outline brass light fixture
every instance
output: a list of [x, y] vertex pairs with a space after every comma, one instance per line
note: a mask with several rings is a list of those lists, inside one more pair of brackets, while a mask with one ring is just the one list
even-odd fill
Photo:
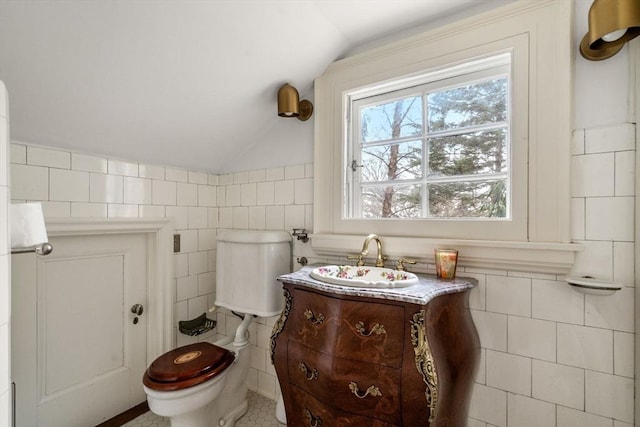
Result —
[[278, 115], [281, 117], [295, 117], [302, 121], [306, 121], [311, 117], [313, 110], [313, 104], [307, 100], [299, 101], [299, 94], [295, 87], [285, 83], [278, 91]]
[[580, 43], [580, 51], [583, 57], [589, 60], [602, 60], [611, 57], [621, 50], [626, 42], [640, 35], [640, 0], [595, 0], [590, 8], [588, 17], [589, 23], [589, 30]]

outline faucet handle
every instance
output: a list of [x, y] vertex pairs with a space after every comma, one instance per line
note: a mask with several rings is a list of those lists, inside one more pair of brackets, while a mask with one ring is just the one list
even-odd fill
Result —
[[346, 258], [349, 260], [357, 260], [357, 266], [364, 266], [364, 261], [363, 256], [362, 254], [359, 254], [355, 255], [348, 255]]
[[401, 258], [396, 261], [396, 270], [402, 271], [406, 271], [405, 263], [410, 264], [416, 264], [416, 260], [406, 259]]

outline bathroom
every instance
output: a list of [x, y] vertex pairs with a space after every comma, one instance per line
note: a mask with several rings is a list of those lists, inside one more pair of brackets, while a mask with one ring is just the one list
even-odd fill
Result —
[[[637, 75], [640, 64], [640, 43], [636, 38], [610, 59], [596, 62], [583, 59], [576, 48], [587, 29], [590, 0], [573, 0], [574, 11], [571, 67], [573, 112], [570, 154], [570, 213], [571, 241], [582, 245], [571, 271], [625, 284], [622, 290], [605, 297], [582, 294], [568, 287], [561, 274], [460, 265], [459, 275], [478, 279], [478, 285], [471, 293], [470, 308], [481, 340], [481, 359], [469, 413], [471, 427], [504, 426], [632, 426], [637, 416], [634, 398], [635, 378], [635, 154], [638, 89]], [[41, 201], [46, 218], [170, 218], [173, 230], [182, 238], [180, 252], [172, 255], [175, 289], [173, 334], [176, 346], [232, 335], [239, 321], [227, 312], [212, 313], [218, 328], [196, 339], [177, 332], [177, 321], [192, 319], [215, 305], [216, 231], [227, 229], [279, 230], [314, 229], [314, 114], [307, 123], [275, 116], [275, 85], [272, 91], [263, 88], [271, 109], [260, 129], [266, 129], [264, 140], [238, 151], [236, 160], [213, 171], [201, 166], [191, 168], [155, 160], [157, 155], [132, 146], [129, 156], [112, 156], [108, 144], [99, 149], [80, 146], [62, 148], [44, 135], [28, 140], [19, 138], [18, 107], [12, 107], [11, 140], [2, 139], [0, 162], [0, 203]], [[9, 355], [11, 258], [7, 249], [7, 209], [3, 209], [1, 241], [5, 249], [0, 257], [0, 403], [0, 427], [10, 426], [11, 388]], [[251, 366], [247, 381], [249, 389], [272, 400], [278, 397], [276, 375], [270, 360], [270, 336], [276, 317], [256, 320], [251, 328]], [[341, 261], [315, 253], [310, 244], [294, 238], [292, 260], [296, 269], [302, 256], [310, 262]], [[10, 49], [0, 41], [0, 78], [7, 86], [11, 105], [21, 103], [10, 86], [12, 76], [4, 64]], [[299, 82], [301, 97], [313, 99], [312, 78]], [[3, 91], [0, 95], [0, 124], [8, 123]], [[293, 63], [276, 79], [291, 78], [297, 84]], [[308, 75], [318, 76], [336, 57], [330, 57]], [[252, 115], [234, 117], [238, 129]], [[113, 146], [136, 145], [124, 137]], [[433, 25], [449, 23], [456, 17], [443, 17]], [[426, 263], [416, 267], [432, 273], [432, 267]], [[214, 126], [216, 113], [208, 113]], [[220, 150], [230, 150], [228, 141]], [[180, 108], [180, 102], [167, 110]]]

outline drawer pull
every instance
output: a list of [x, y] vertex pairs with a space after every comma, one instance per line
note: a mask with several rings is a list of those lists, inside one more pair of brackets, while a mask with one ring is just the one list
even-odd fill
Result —
[[311, 322], [312, 324], [317, 325], [322, 324], [325, 318], [325, 316], [321, 313], [320, 313], [316, 316], [311, 309], [306, 309], [304, 313], [305, 318]]
[[353, 381], [349, 383], [349, 388], [354, 395], [359, 398], [363, 399], [369, 395], [374, 396], [372, 397], [382, 396], [382, 394], [379, 389], [379, 388], [373, 385], [367, 388], [367, 390], [362, 395], [356, 382]]
[[372, 327], [368, 333], [367, 333], [363, 322], [359, 321], [355, 326], [357, 331], [361, 336], [368, 337], [375, 333], [377, 335], [383, 335], [387, 333], [387, 332], [384, 326], [377, 323]]
[[310, 370], [306, 365], [305, 363], [301, 362], [299, 362], [298, 366], [300, 370], [305, 376], [308, 381], [310, 381], [318, 378], [318, 371], [315, 369]]
[[322, 421], [320, 417], [318, 416], [314, 416], [308, 408], [304, 408], [304, 412], [309, 422], [309, 426], [312, 427], [318, 427], [322, 425]]

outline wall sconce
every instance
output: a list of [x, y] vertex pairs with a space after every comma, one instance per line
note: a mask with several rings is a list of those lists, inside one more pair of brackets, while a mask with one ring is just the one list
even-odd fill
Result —
[[281, 117], [295, 117], [302, 121], [306, 121], [311, 117], [313, 110], [313, 104], [307, 100], [299, 101], [299, 94], [295, 87], [285, 83], [278, 91], [278, 115]]
[[53, 246], [48, 241], [41, 204], [39, 203], [23, 203], [19, 204], [10, 204], [11, 254], [29, 253], [34, 252], [39, 255], [47, 255], [52, 252]]
[[589, 23], [589, 30], [580, 43], [580, 52], [586, 59], [595, 61], [609, 58], [621, 50], [626, 42], [640, 35], [640, 0], [595, 0], [590, 8], [588, 17]]

